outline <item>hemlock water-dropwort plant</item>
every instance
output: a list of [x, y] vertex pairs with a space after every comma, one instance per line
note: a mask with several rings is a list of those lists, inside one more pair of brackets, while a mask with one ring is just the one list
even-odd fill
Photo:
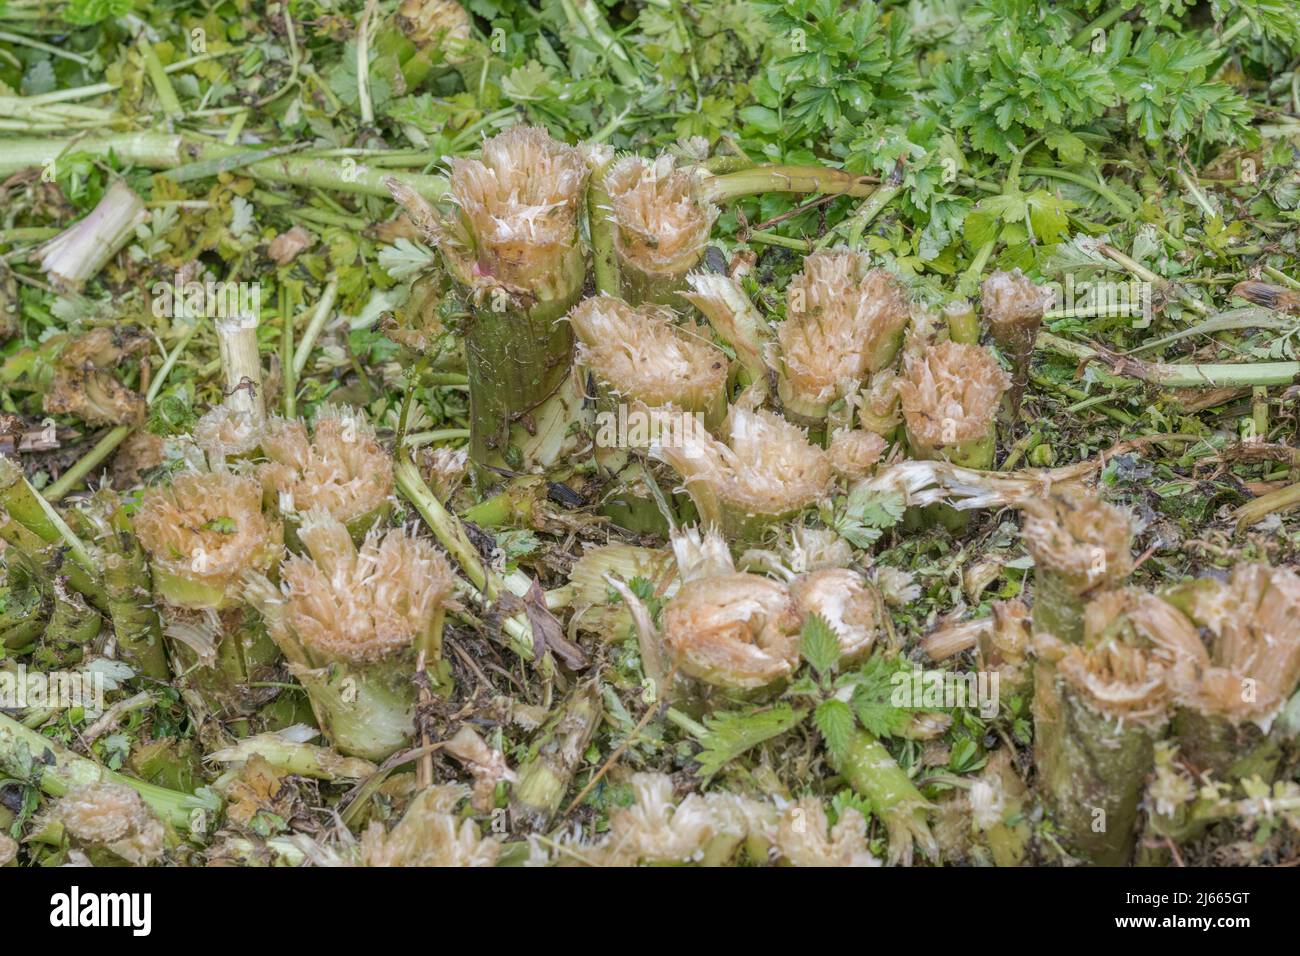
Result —
[[[412, 0], [224, 4], [0, 0], [0, 674], [86, 676], [104, 689], [103, 708], [28, 699], [0, 715], [0, 865], [309, 865], [1180, 865], [1289, 863], [1300, 826], [1300, 646], [1296, 626], [1300, 454], [1295, 434], [1300, 21], [1290, 0], [890, 0], [551, 0], [538, 4]], [[241, 309], [180, 308], [169, 292], [204, 285], [240, 292]], [[1073, 291], [1126, 289], [1124, 302]]]

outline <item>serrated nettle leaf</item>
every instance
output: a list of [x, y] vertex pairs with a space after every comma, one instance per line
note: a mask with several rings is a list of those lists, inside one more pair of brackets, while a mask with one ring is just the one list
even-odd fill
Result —
[[839, 639], [831, 625], [819, 613], [807, 616], [802, 628], [800, 650], [801, 656], [820, 674], [828, 674], [835, 670], [840, 660], [841, 648]]
[[814, 722], [828, 749], [833, 754], [843, 754], [851, 741], [855, 725], [855, 718], [853, 712], [847, 704], [837, 699], [830, 699], [819, 704], [813, 714]]

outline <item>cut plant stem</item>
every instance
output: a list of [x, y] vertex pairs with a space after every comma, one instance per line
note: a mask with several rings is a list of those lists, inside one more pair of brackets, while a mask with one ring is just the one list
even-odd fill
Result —
[[976, 345], [979, 341], [980, 333], [979, 323], [973, 306], [968, 299], [958, 298], [944, 304], [943, 315], [949, 334], [949, 339], [960, 344]]
[[121, 179], [115, 179], [94, 209], [85, 217], [41, 247], [41, 268], [49, 277], [52, 284], [61, 289], [76, 291], [97, 274], [111, 258], [133, 238], [136, 227], [149, 219], [149, 214], [139, 196]]
[[[472, 596], [484, 604], [494, 601], [506, 591], [522, 598], [532, 589], [533, 580], [517, 569], [503, 578], [481, 561], [478, 552], [458, 519], [446, 510], [424, 481], [408, 454], [399, 457], [394, 469], [395, 483], [398, 491], [408, 499], [425, 520], [439, 541], [460, 567], [473, 586]], [[502, 626], [511, 638], [511, 647], [527, 661], [533, 658], [530, 625], [521, 617], [508, 619]], [[554, 609], [567, 603], [564, 596], [548, 591], [547, 607]]]
[[615, 249], [615, 225], [609, 213], [611, 209], [611, 200], [605, 185], [605, 177], [613, 161], [613, 151], [589, 146], [587, 158], [590, 171], [586, 205], [588, 232], [592, 247], [593, 276], [597, 293], [614, 296], [620, 293], [619, 257]]
[[93, 761], [73, 753], [57, 742], [26, 727], [0, 712], [0, 768], [22, 780], [28, 772], [35, 773], [32, 783], [51, 796], [62, 796], [75, 787], [104, 782], [112, 782], [130, 786], [170, 825], [183, 832], [206, 829], [206, 820], [216, 815], [221, 807], [220, 799], [210, 790], [205, 789], [193, 794], [177, 792], [150, 784], [107, 770]]
[[891, 180], [887, 183], [879, 185], [851, 215], [815, 243], [815, 248], [819, 250], [831, 246], [847, 227], [848, 233], [846, 244], [851, 248], [857, 248], [866, 229], [880, 213], [902, 190], [902, 184]]
[[772, 192], [817, 193], [863, 197], [871, 196], [879, 187], [874, 177], [862, 176], [829, 167], [785, 165], [758, 165], [716, 175], [704, 175], [697, 196], [704, 202], [721, 203], [748, 196]]
[[[244, 148], [173, 134], [138, 132], [75, 139], [71, 137], [45, 139], [39, 138], [8, 140], [0, 159], [0, 175], [6, 176], [31, 166], [39, 167], [70, 152], [106, 158], [112, 153], [122, 162], [153, 169], [176, 169], [185, 165], [209, 164], [202, 167], [202, 175], [214, 177], [227, 168], [220, 164], [250, 152]], [[387, 181], [395, 178], [417, 194], [431, 200], [441, 199], [447, 191], [447, 180], [440, 176], [393, 172], [384, 168], [344, 163], [340, 160], [284, 156], [257, 159], [242, 167], [249, 174], [270, 182], [386, 198], [390, 195]]]
[[622, 297], [633, 306], [651, 303], [680, 306], [688, 272], [701, 263], [711, 228], [717, 216], [717, 207], [696, 197], [696, 176], [690, 169], [678, 168], [672, 155], [664, 155], [653, 161], [632, 155], [615, 161], [605, 174], [604, 187], [609, 199]]
[[[660, 432], [673, 436], [674, 442], [651, 446], [651, 456], [665, 462], [680, 474], [705, 526], [718, 528], [737, 547], [760, 538], [765, 529], [795, 515], [825, 496], [833, 477], [830, 458], [824, 449], [811, 444], [804, 430], [768, 410], [750, 410], [741, 404], [732, 404], [723, 431], [725, 442], [713, 438], [706, 430], [681, 422], [665, 424]], [[665, 418], [681, 418], [682, 413], [665, 414]]]
[[710, 273], [697, 272], [690, 275], [687, 280], [693, 292], [683, 294], [685, 298], [697, 307], [708, 321], [719, 338], [733, 349], [749, 377], [749, 382], [765, 389], [771, 371], [766, 358], [768, 344], [773, 340], [772, 332], [767, 322], [735, 280], [729, 277]]
[[1142, 599], [1159, 600], [1132, 592], [1112, 591], [1098, 599], [1088, 609], [1088, 626], [1081, 645], [1068, 645], [1049, 635], [1037, 635], [1034, 701], [1034, 750], [1040, 788], [1068, 847], [1094, 865], [1117, 866], [1128, 864], [1134, 850], [1140, 801], [1154, 761], [1154, 744], [1168, 719], [1168, 695], [1163, 668], [1153, 658], [1149, 639], [1128, 616], [1129, 609], [1140, 609]]
[[901, 399], [909, 446], [915, 458], [948, 461], [961, 467], [983, 470], [992, 469], [996, 447], [996, 416], [1001, 397], [1011, 383], [987, 349], [948, 340], [921, 352], [904, 355], [904, 373], [895, 384]]
[[1064, 489], [1041, 499], [1026, 502], [1022, 536], [1035, 564], [1034, 633], [1047, 633], [1066, 643], [1078, 643], [1084, 637], [1084, 608], [1092, 595], [1121, 586], [1132, 569], [1132, 529], [1128, 515], [1097, 498]]
[[85, 571], [93, 575], [99, 570], [89, 551], [49, 502], [36, 492], [27, 480], [20, 466], [7, 457], [0, 456], [0, 502], [8, 516], [47, 543], [61, 542], [66, 545], [73, 560]]
[[120, 501], [110, 492], [99, 492], [96, 504], [103, 511], [99, 523], [102, 531], [99, 542], [103, 556], [105, 589], [110, 617], [120, 656], [145, 676], [158, 680], [166, 680], [170, 676], [159, 615], [153, 604], [152, 582], [145, 554], [131, 528], [131, 523]]
[[1065, 356], [1080, 362], [1099, 361], [1107, 365], [1112, 373], [1171, 388], [1209, 388], [1289, 385], [1300, 376], [1300, 362], [1214, 363], [1199, 364], [1191, 363], [1166, 364], [1145, 362], [1125, 356], [1100, 352], [1090, 347], [1074, 343], [1048, 332], [1040, 332], [1036, 341], [1037, 348]]
[[558, 811], [603, 716], [599, 681], [593, 679], [580, 684], [539, 731], [519, 767], [510, 802], [511, 823], [531, 830], [545, 830]]
[[296, 533], [299, 512], [319, 508], [345, 524], [357, 543], [388, 513], [394, 484], [392, 462], [369, 422], [356, 409], [326, 404], [319, 406], [310, 437], [302, 421], [271, 418], [260, 432], [260, 444], [265, 460], [254, 467], [262, 486], [265, 506], [285, 521], [286, 541], [292, 550], [301, 550]]
[[441, 659], [443, 618], [455, 582], [448, 562], [431, 544], [400, 529], [369, 534], [359, 549], [344, 524], [316, 509], [304, 515], [299, 533], [308, 556], [291, 555], [281, 566], [282, 585], [278, 588], [263, 576], [249, 575], [247, 597], [265, 618], [269, 632], [289, 662], [291, 672], [305, 688], [321, 728], [335, 748], [345, 755], [380, 761], [410, 744], [415, 734], [416, 662], [423, 659], [435, 671]]
[[587, 269], [577, 227], [580, 207], [587, 190], [588, 164], [579, 151], [553, 140], [544, 129], [519, 126], [484, 141], [481, 160], [454, 159], [450, 193], [460, 214], [449, 218], [396, 182], [392, 194], [431, 241], [436, 242], [449, 272], [470, 304], [471, 316], [464, 334], [470, 393], [470, 455], [480, 487], [493, 483], [496, 469], [520, 472], [539, 470], [557, 461], [572, 422], [581, 415], [581, 391], [570, 375], [573, 344], [572, 330], [562, 318], [581, 296]]
[[255, 314], [216, 319], [216, 330], [221, 364], [225, 379], [224, 405], [245, 418], [255, 427], [265, 419], [265, 407], [262, 386], [262, 370], [257, 337], [258, 318]]
[[[798, 661], [799, 610], [786, 584], [755, 574], [734, 572], [710, 574], [687, 580], [663, 610], [663, 645], [673, 665], [684, 675], [717, 688], [730, 695], [744, 698], [776, 688], [794, 674]], [[669, 688], [661, 687], [655, 692], [668, 696]]]
[[1237, 533], [1241, 533], [1249, 527], [1260, 522], [1270, 515], [1287, 513], [1300, 506], [1300, 483], [1294, 483], [1265, 494], [1239, 507], [1234, 513]]
[[1018, 268], [1008, 272], [995, 272], [982, 282], [981, 305], [992, 337], [1011, 359], [1013, 367], [1011, 386], [1007, 394], [1007, 418], [1010, 423], [1016, 421], [1029, 374], [1029, 365], [1035, 342], [1045, 312], [1052, 305], [1053, 295], [1051, 290], [1033, 283]]
[[[1300, 682], [1300, 578], [1290, 569], [1243, 563], [1235, 566], [1226, 581], [1203, 579], [1176, 586], [1162, 596], [1188, 616], [1181, 627], [1168, 627], [1155, 635], [1173, 662], [1168, 680], [1178, 707], [1173, 721], [1181, 758], [1221, 779], [1257, 776], [1271, 781], [1283, 755], [1279, 741], [1268, 733]], [[1210, 634], [1208, 652], [1201, 633]]]
[[788, 416], [809, 427], [824, 428], [832, 406], [858, 390], [865, 378], [893, 364], [911, 314], [910, 302], [896, 278], [882, 269], [869, 269], [866, 258], [850, 251], [814, 254], [804, 260], [803, 269], [787, 285], [787, 319], [775, 329], [780, 347], [777, 380], [779, 397]]
[[872, 810], [885, 826], [889, 840], [889, 861], [894, 864], [911, 865], [914, 844], [929, 858], [938, 859], [938, 845], [929, 828], [926, 813], [931, 807], [889, 752], [876, 738], [862, 728], [854, 726], [836, 746], [828, 744], [831, 766], [844, 776], [854, 790], [871, 802]]

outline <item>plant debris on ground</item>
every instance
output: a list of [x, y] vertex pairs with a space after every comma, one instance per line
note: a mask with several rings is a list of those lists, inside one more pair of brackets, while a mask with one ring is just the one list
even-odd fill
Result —
[[1300, 861], [1300, 8], [1296, 0], [547, 0], [0, 0], [0, 866], [808, 865], [1290, 865]]

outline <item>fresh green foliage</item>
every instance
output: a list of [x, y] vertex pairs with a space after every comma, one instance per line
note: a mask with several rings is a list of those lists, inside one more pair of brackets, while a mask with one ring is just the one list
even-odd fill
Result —
[[905, 659], [875, 653], [852, 678], [851, 708], [864, 728], [877, 737], [887, 737], [897, 735], [920, 708], [914, 700], [905, 707], [895, 703], [899, 674], [910, 680], [914, 667]]
[[820, 614], [812, 614], [806, 620], [802, 628], [800, 650], [801, 656], [820, 676], [825, 677], [834, 672], [840, 659], [840, 649], [839, 640], [829, 623]]
[[80, 26], [95, 24], [107, 19], [124, 16], [132, 11], [134, 0], [70, 0], [61, 13], [61, 18], [68, 23]]
[[902, 517], [906, 509], [906, 503], [902, 494], [895, 491], [877, 491], [860, 484], [850, 492], [841, 509], [836, 511], [834, 517], [834, 527], [839, 534], [856, 547], [868, 547], [880, 537], [884, 530], [894, 526]]
[[762, 743], [789, 731], [800, 723], [807, 715], [807, 710], [797, 709], [786, 703], [740, 711], [721, 711], [705, 717], [703, 722], [707, 732], [699, 741], [703, 748], [693, 758], [699, 765], [698, 774], [705, 779], [711, 778], [720, 772], [733, 760]]

